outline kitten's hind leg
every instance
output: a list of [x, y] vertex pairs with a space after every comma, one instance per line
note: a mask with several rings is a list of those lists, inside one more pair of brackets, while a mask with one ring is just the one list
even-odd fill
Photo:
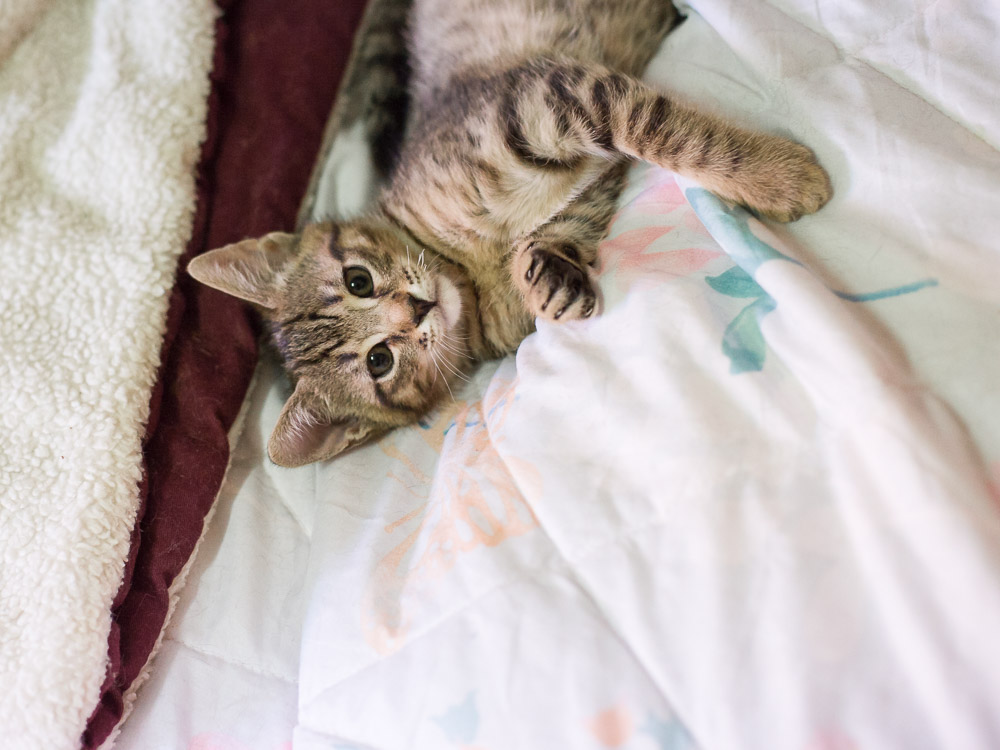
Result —
[[511, 72], [513, 84], [499, 112], [501, 132], [512, 152], [521, 160], [547, 169], [574, 165], [574, 159], [587, 155], [625, 155], [642, 159], [690, 177], [721, 196], [743, 204], [765, 216], [781, 221], [791, 221], [821, 208], [833, 194], [829, 178], [808, 148], [782, 137], [742, 129], [713, 116], [681, 104], [636, 79], [600, 66], [569, 61], [537, 60]]
[[516, 287], [521, 291], [528, 309], [534, 316], [561, 321], [590, 317], [596, 311], [597, 297], [587, 269], [597, 261], [597, 246], [606, 233], [622, 189], [628, 164], [623, 161], [614, 164], [590, 183], [584, 191], [559, 214], [515, 244], [511, 258], [511, 273]]

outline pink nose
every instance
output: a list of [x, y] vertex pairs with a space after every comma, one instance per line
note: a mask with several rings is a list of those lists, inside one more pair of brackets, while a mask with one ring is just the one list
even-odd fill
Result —
[[410, 295], [409, 300], [413, 316], [413, 325], [419, 325], [429, 312], [436, 305], [436, 301], [423, 300]]

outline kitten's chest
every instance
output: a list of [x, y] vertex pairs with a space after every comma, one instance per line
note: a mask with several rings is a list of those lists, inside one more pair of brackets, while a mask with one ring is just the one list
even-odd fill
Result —
[[583, 159], [574, 169], [544, 170], [522, 167], [506, 154], [493, 159], [459, 154], [447, 164], [427, 160], [390, 199], [404, 222], [423, 240], [436, 247], [448, 246], [451, 254], [474, 257], [469, 262], [490, 262], [498, 253], [506, 253], [516, 241], [538, 228], [562, 211], [599, 171], [599, 160]]

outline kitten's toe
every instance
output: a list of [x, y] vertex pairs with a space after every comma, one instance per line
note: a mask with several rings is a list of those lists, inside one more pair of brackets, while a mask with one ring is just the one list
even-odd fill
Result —
[[[596, 311], [596, 294], [586, 273], [574, 265], [568, 264], [569, 268], [553, 269], [554, 273], [549, 278], [549, 290], [548, 295], [538, 308], [536, 315], [556, 321], [564, 321], [588, 318]], [[558, 262], [553, 265], [558, 267]]]
[[527, 307], [533, 315], [555, 321], [563, 321], [586, 318], [593, 315], [597, 307], [597, 298], [588, 274], [574, 262], [544, 247], [539, 243], [533, 243], [520, 257], [520, 262], [515, 270]]

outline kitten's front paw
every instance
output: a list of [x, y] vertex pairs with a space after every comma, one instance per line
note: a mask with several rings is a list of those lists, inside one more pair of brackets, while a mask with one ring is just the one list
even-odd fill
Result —
[[532, 241], [515, 255], [513, 271], [514, 279], [523, 294], [526, 305], [533, 315], [551, 320], [562, 321], [587, 318], [594, 314], [597, 304], [597, 298], [587, 272], [578, 265], [579, 254], [572, 246], [551, 244], [541, 241]]
[[828, 175], [811, 150], [797, 143], [782, 138], [774, 137], [758, 156], [759, 165], [745, 191], [742, 202], [752, 209], [767, 217], [780, 222], [789, 222], [817, 211], [832, 198], [832, 186]]

